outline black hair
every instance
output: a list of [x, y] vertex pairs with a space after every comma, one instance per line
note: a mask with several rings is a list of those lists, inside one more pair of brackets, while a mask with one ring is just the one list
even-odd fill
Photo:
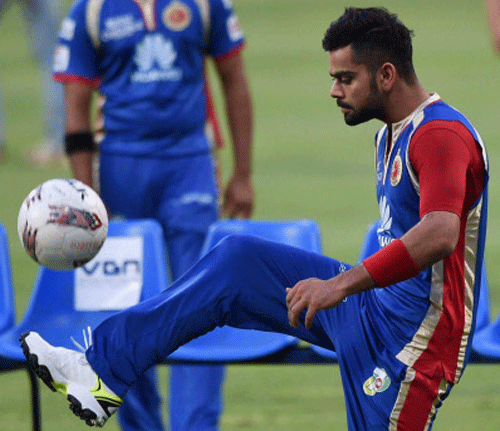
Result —
[[392, 63], [401, 77], [410, 84], [414, 83], [416, 77], [412, 57], [413, 52], [411, 39], [414, 34], [399, 19], [396, 14], [390, 13], [387, 9], [380, 7], [361, 8], [349, 7], [336, 21], [332, 22], [326, 32], [322, 42], [323, 50], [330, 52], [351, 45], [354, 52], [354, 62], [366, 64], [371, 72], [375, 72], [386, 62]]

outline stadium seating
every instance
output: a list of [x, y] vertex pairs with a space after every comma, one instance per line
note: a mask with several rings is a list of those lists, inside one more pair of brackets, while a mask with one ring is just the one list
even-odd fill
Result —
[[[259, 361], [270, 362], [286, 362], [284, 355], [290, 347], [297, 345], [298, 339], [287, 335], [259, 331], [238, 329], [227, 327], [219, 328], [182, 346], [168, 357], [168, 361], [177, 362], [222, 362], [226, 363], [237, 362]], [[223, 238], [230, 234], [248, 234], [298, 247], [315, 252], [321, 253], [321, 236], [318, 224], [311, 220], [286, 220], [282, 221], [248, 220], [220, 220], [211, 226], [201, 254], [205, 254]]]
[[[55, 345], [75, 349], [71, 337], [83, 344], [81, 331], [88, 327], [92, 328], [104, 319], [122, 308], [129, 306], [134, 302], [154, 296], [167, 287], [168, 279], [165, 248], [161, 226], [158, 222], [151, 220], [139, 220], [123, 222], [110, 222], [107, 241], [97, 256], [83, 268], [62, 272], [40, 267], [26, 311], [20, 323], [5, 331], [0, 337], [0, 364], [4, 363], [12, 367], [24, 367], [26, 362], [19, 341], [21, 334], [31, 330], [39, 332], [46, 340]], [[32, 397], [33, 408], [36, 415], [33, 422], [33, 430], [40, 430], [40, 417], [35, 408], [38, 400], [35, 392]], [[34, 376], [31, 381], [32, 391], [37, 390], [37, 380]], [[119, 290], [117, 295], [108, 295], [111, 290]]]

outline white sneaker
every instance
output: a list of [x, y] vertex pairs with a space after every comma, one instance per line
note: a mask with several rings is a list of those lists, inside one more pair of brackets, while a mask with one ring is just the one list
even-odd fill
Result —
[[28, 162], [33, 166], [45, 168], [66, 168], [70, 166], [63, 150], [58, 148], [53, 141], [46, 139], [30, 150], [26, 156]]
[[45, 384], [53, 391], [66, 395], [73, 413], [85, 421], [87, 425], [102, 427], [106, 421], [118, 408], [123, 401], [112, 392], [92, 369], [88, 362], [84, 353], [60, 347], [54, 347], [41, 338], [37, 332], [29, 332], [22, 335], [20, 339], [23, 351], [28, 361], [28, 365]]

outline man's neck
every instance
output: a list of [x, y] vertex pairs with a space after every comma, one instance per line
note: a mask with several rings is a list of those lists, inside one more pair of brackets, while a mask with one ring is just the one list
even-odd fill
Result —
[[409, 86], [405, 84], [401, 85], [390, 94], [388, 106], [386, 123], [390, 125], [401, 121], [413, 112], [431, 96], [418, 82], [416, 84]]

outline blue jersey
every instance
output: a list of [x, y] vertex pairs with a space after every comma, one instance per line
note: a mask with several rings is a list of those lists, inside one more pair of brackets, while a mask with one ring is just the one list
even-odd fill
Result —
[[[370, 291], [374, 298], [369, 306], [380, 317], [371, 323], [375, 331], [386, 341], [385, 345], [400, 361], [423, 372], [432, 373], [437, 371], [429, 368], [440, 366], [448, 382], [457, 382], [467, 361], [479, 295], [480, 278], [486, 233], [488, 162], [485, 148], [479, 135], [469, 121], [460, 113], [442, 101], [435, 93], [420, 107], [393, 130], [392, 146], [387, 154], [386, 145], [388, 130], [386, 125], [377, 134], [376, 156], [377, 194], [381, 217], [381, 225], [378, 231], [379, 244], [383, 247], [394, 239], [402, 236], [420, 221], [420, 199], [419, 180], [412, 166], [409, 155], [410, 143], [420, 127], [426, 125], [438, 128], [450, 123], [460, 123], [466, 140], [474, 139], [481, 152], [486, 172], [482, 192], [471, 208], [464, 208], [461, 218], [460, 237], [455, 251], [448, 257], [422, 272], [417, 276], [395, 285]], [[387, 323], [397, 321], [397, 328]], [[442, 355], [442, 350], [448, 350], [448, 355]]]
[[208, 151], [209, 145], [204, 131], [206, 116], [204, 62], [207, 55], [218, 61], [244, 47], [244, 37], [229, 0], [160, 0], [150, 1], [116, 0], [77, 0], [62, 24], [55, 58], [54, 79], [65, 82], [78, 81], [97, 85], [104, 98], [103, 110], [105, 138], [101, 145], [101, 151], [121, 154], [167, 156], [189, 155]]

